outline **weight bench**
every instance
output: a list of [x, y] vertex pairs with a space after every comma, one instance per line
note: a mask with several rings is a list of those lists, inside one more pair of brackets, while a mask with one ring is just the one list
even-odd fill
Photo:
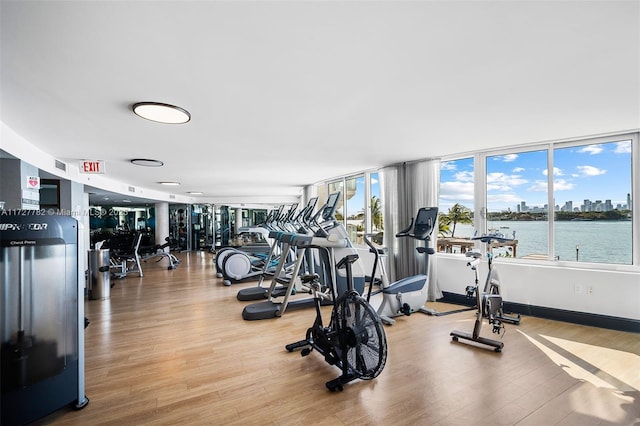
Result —
[[[143, 272], [140, 263], [141, 258], [139, 253], [139, 249], [142, 238], [142, 233], [136, 233], [134, 236], [130, 251], [125, 251], [117, 250], [112, 253], [110, 257], [110, 268], [114, 277], [117, 278], [124, 278], [130, 273], [138, 273], [139, 277], [143, 277]], [[130, 267], [129, 264], [133, 264]]]
[[170, 237], [167, 237], [164, 244], [160, 245], [148, 246], [144, 246], [140, 249], [143, 254], [142, 258], [145, 263], [149, 259], [157, 258], [156, 263], [160, 262], [165, 258], [167, 258], [169, 262], [168, 270], [174, 270], [180, 262], [178, 258], [170, 252], [163, 251], [168, 247], [170, 249], [172, 245], [176, 244], [178, 241]]

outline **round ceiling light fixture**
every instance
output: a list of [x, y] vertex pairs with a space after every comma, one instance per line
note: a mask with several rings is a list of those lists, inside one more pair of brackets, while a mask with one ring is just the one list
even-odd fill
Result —
[[141, 102], [133, 104], [132, 108], [133, 112], [140, 117], [156, 122], [170, 124], [182, 124], [190, 121], [191, 117], [190, 113], [186, 110], [180, 107], [168, 104], [155, 102]]
[[164, 165], [163, 161], [151, 159], [133, 159], [129, 161], [135, 165], [139, 166], [150, 167], [160, 167]]

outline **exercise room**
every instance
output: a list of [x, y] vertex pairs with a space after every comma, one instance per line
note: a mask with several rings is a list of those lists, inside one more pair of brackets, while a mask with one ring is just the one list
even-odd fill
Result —
[[636, 425], [640, 419], [640, 0], [300, 1], [92, 1], [0, 0], [0, 359], [1, 425], [305, 425]]

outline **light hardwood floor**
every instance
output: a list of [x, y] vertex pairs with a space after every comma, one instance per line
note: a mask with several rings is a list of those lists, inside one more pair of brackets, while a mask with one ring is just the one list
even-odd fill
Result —
[[[162, 424], [243, 425], [360, 425], [485, 425], [493, 424], [544, 425], [638, 424], [640, 420], [640, 335], [527, 317], [517, 326], [506, 324], [503, 353], [450, 340], [451, 330], [472, 331], [473, 311], [435, 317], [419, 314], [399, 318], [395, 325], [385, 327], [389, 353], [386, 367], [377, 379], [347, 383], [343, 392], [330, 393], [323, 383], [340, 375], [338, 369], [328, 365], [316, 351], [303, 358], [299, 352], [288, 353], [283, 345], [303, 338], [314, 317], [313, 309], [290, 311], [281, 318], [247, 322], [240, 316], [245, 303], [235, 299], [238, 289], [255, 285], [255, 281], [226, 287], [216, 277], [210, 252], [181, 254], [182, 264], [174, 271], [167, 270], [165, 264], [144, 263], [144, 278], [130, 277], [117, 281], [107, 301], [85, 301], [86, 315], [92, 322], [86, 330], [86, 393], [91, 402], [82, 410], [61, 409], [36, 424], [77, 425], [109, 424], [118, 425]], [[434, 304], [442, 312], [451, 306]], [[492, 337], [485, 323], [483, 335]]]

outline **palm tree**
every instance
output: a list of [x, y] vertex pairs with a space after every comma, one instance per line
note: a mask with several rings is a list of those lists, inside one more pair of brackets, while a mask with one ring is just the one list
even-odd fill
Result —
[[453, 225], [451, 231], [451, 237], [454, 237], [456, 226], [458, 223], [463, 224], [472, 224], [473, 222], [472, 213], [470, 209], [458, 203], [456, 203], [449, 209], [446, 215], [449, 221], [449, 223]]
[[446, 237], [447, 234], [451, 233], [450, 222], [451, 224], [451, 222], [449, 218], [446, 214], [442, 213], [441, 212], [438, 216], [438, 226], [439, 228], [438, 235], [442, 237]]
[[371, 201], [370, 211], [372, 223], [374, 228], [378, 230], [382, 230], [383, 226], [383, 219], [381, 207], [381, 201], [377, 196], [372, 196], [370, 201]]

